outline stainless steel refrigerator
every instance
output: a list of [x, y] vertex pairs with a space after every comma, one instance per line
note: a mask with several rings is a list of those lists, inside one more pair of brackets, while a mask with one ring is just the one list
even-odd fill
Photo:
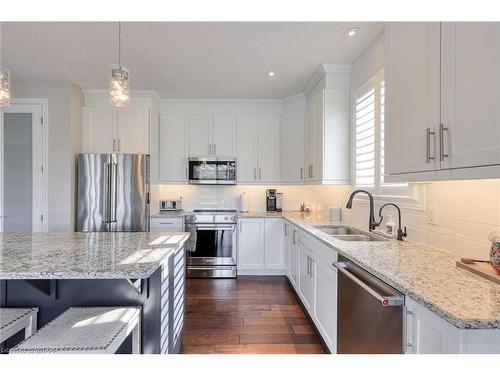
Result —
[[78, 180], [77, 187], [77, 231], [86, 232], [131, 231], [150, 231], [150, 210], [149, 206], [150, 184], [150, 166], [149, 155], [135, 154], [80, 154], [78, 158], [77, 175]]

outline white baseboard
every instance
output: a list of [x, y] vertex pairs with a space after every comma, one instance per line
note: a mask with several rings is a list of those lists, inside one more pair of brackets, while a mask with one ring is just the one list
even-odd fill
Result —
[[242, 269], [237, 269], [237, 275], [246, 276], [252, 275], [259, 276], [272, 276], [276, 275], [276, 276], [280, 275], [284, 275], [286, 274], [284, 270], [267, 270], [247, 269], [248, 270]]

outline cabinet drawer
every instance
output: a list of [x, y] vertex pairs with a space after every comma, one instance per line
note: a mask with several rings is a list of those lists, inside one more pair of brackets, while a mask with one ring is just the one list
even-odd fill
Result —
[[151, 232], [159, 232], [163, 231], [168, 232], [184, 232], [184, 218], [151, 218]]

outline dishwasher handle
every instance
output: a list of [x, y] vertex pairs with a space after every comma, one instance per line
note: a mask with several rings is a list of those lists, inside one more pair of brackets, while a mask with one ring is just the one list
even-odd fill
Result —
[[378, 293], [373, 289], [361, 280], [359, 279], [347, 270], [348, 262], [334, 262], [333, 265], [339, 271], [349, 278], [355, 283], [362, 288], [379, 301], [384, 307], [393, 306], [400, 306], [404, 304], [404, 298], [397, 296], [383, 296]]

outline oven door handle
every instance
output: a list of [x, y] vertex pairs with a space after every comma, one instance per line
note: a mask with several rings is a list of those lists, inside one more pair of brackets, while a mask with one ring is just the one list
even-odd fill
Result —
[[376, 299], [381, 302], [384, 307], [391, 306], [400, 306], [404, 304], [404, 298], [396, 296], [383, 296], [378, 293], [373, 289], [361, 280], [345, 269], [349, 264], [346, 262], [334, 262], [333, 264], [335, 268], [349, 278], [355, 283], [366, 291]]
[[215, 225], [209, 224], [205, 225], [203, 224], [199, 224], [195, 226], [196, 230], [227, 230], [234, 231], [235, 229], [235, 225]]

